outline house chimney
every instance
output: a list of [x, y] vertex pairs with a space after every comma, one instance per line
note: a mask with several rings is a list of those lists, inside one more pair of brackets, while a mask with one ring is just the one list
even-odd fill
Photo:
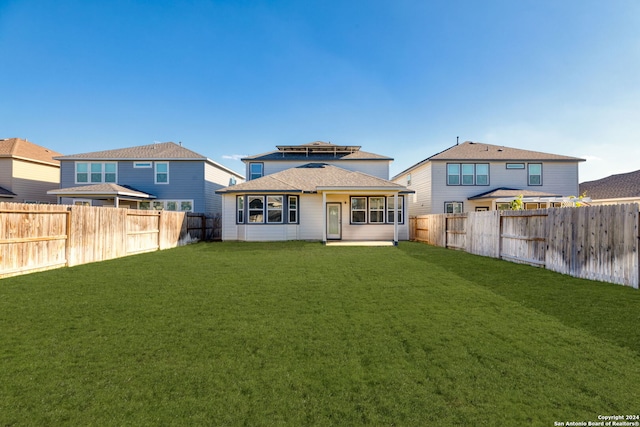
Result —
[[456, 139], [456, 145], [459, 145], [459, 136], [457, 136]]

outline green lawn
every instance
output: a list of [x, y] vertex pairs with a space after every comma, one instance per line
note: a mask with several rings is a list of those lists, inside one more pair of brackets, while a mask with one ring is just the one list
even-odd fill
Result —
[[204, 243], [105, 262], [0, 280], [0, 426], [45, 425], [396, 425], [400, 426], [449, 425], [554, 425], [555, 421], [598, 421], [598, 415], [640, 413], [640, 291], [620, 286], [571, 278], [540, 269], [404, 241], [397, 247], [326, 247], [318, 243], [290, 242], [286, 243]]

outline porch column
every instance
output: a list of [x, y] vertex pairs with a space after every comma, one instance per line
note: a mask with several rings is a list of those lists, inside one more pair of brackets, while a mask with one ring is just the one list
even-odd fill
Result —
[[395, 192], [394, 195], [394, 245], [398, 245], [398, 192]]
[[119, 207], [119, 198], [118, 196], [114, 196], [114, 207], [117, 208]]
[[322, 219], [323, 223], [322, 228], [322, 238], [323, 244], [326, 244], [327, 240], [327, 229], [326, 204], [326, 192], [322, 191]]

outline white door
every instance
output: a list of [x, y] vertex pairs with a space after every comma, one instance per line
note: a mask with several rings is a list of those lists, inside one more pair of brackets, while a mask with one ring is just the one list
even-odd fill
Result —
[[333, 240], [337, 240], [341, 239], [341, 203], [326, 203], [327, 225], [326, 223], [327, 231], [327, 239]]

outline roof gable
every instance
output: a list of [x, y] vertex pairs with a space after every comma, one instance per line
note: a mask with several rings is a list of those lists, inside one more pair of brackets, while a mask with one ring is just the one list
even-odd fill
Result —
[[387, 180], [356, 171], [351, 171], [332, 165], [317, 163], [311, 163], [288, 169], [256, 179], [222, 189], [216, 192], [221, 193], [248, 192], [273, 192], [277, 191], [294, 192], [316, 192], [324, 188], [342, 188], [346, 189], [355, 188], [361, 189], [366, 188], [397, 190], [406, 190], [406, 187], [400, 185]]
[[16, 158], [59, 166], [59, 161], [53, 158], [61, 155], [60, 153], [19, 138], [11, 138], [7, 139], [0, 139], [0, 157]]

